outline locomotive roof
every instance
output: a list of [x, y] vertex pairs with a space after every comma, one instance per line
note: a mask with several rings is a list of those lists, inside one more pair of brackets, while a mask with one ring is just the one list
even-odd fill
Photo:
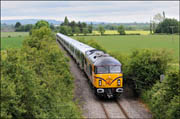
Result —
[[114, 58], [110, 56], [108, 57], [99, 57], [95, 63], [94, 64], [95, 66], [99, 66], [110, 65], [121, 65], [121, 63], [117, 60]]
[[60, 33], [57, 33], [57, 35], [63, 39], [70, 44], [72, 44], [70, 45], [77, 49], [84, 54], [85, 54], [86, 51], [96, 49], [85, 44], [71, 38], [67, 36]]

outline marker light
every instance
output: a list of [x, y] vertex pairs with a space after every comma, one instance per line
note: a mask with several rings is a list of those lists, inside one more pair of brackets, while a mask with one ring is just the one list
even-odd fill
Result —
[[121, 79], [117, 80], [117, 85], [120, 86], [120, 80]]
[[99, 80], [99, 86], [103, 85], [102, 84], [102, 80]]

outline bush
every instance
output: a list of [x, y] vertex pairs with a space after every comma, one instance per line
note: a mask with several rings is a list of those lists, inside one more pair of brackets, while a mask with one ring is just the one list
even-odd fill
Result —
[[153, 114], [154, 117], [158, 119], [167, 118], [176, 119], [180, 116], [179, 113], [180, 110], [178, 98], [180, 98], [179, 93], [180, 92], [179, 87], [180, 86], [179, 81], [180, 81], [179, 74], [177, 70], [171, 70], [166, 74], [166, 78], [161, 82], [163, 83], [158, 82], [149, 90], [144, 92], [142, 96], [143, 100], [147, 103], [150, 109]]
[[1, 93], [2, 93], [1, 100], [2, 104], [1, 116], [3, 118], [38, 118], [80, 118], [81, 116], [80, 111], [75, 102], [73, 102], [73, 79], [70, 73], [68, 64], [68, 60], [60, 50], [49, 28], [42, 27], [39, 29], [33, 30], [32, 35], [24, 41], [22, 49], [18, 50], [8, 50], [7, 53], [3, 53], [3, 57], [1, 65], [2, 68], [1, 73], [2, 78], [1, 79], [2, 84]]
[[155, 82], [159, 80], [161, 74], [164, 74], [168, 67], [168, 65], [167, 65], [171, 59], [168, 51], [162, 49], [160, 50], [140, 49], [142, 50], [134, 50], [131, 55], [130, 58], [131, 59], [129, 63], [129, 67], [127, 72], [129, 77], [129, 81], [133, 83], [135, 83], [134, 84], [136, 91], [140, 93], [142, 91], [140, 90], [145, 90], [151, 88]]

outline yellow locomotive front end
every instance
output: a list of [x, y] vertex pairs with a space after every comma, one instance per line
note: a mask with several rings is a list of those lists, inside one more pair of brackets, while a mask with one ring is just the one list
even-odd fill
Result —
[[92, 82], [96, 90], [96, 94], [103, 96], [107, 96], [109, 98], [116, 96], [119, 96], [123, 91], [123, 74], [121, 70], [121, 66], [120, 62], [115, 59], [111, 57], [107, 57], [99, 59], [99, 61], [95, 63], [94, 68], [94, 74]]

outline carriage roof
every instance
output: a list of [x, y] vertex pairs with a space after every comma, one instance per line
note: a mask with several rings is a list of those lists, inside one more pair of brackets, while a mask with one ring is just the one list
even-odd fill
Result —
[[96, 49], [85, 44], [71, 38], [60, 33], [57, 33], [57, 37], [58, 36], [67, 42], [76, 49], [78, 49], [81, 53], [85, 54], [86, 51]]

